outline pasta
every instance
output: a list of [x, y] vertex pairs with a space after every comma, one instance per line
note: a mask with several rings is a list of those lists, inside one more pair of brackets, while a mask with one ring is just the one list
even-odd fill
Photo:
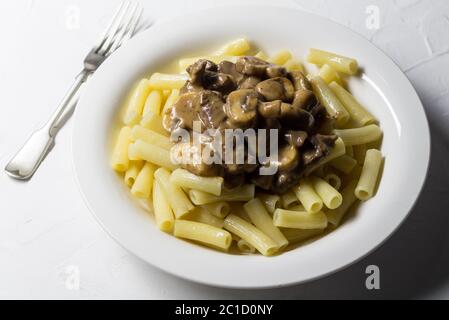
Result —
[[294, 191], [293, 190], [289, 190], [281, 196], [281, 200], [282, 208], [287, 209], [291, 207], [295, 206], [299, 204], [299, 200]]
[[198, 205], [202, 205], [222, 201], [248, 201], [254, 198], [255, 188], [254, 184], [248, 184], [237, 188], [229, 190], [224, 190], [220, 196], [217, 196], [212, 194], [197, 190], [190, 190], [189, 193], [190, 198], [194, 204]]
[[177, 219], [181, 218], [194, 209], [194, 207], [184, 192], [181, 188], [175, 185], [170, 182], [170, 175], [169, 171], [163, 168], [158, 168], [154, 174], [155, 178], [161, 186], [164, 194], [172, 209]]
[[251, 220], [251, 221], [256, 227], [267, 235], [276, 242], [280, 249], [282, 249], [288, 245], [288, 241], [285, 237], [276, 226], [274, 226], [272, 218], [266, 210], [261, 201], [257, 198], [256, 198], [244, 204], [244, 208]]
[[268, 62], [272, 62], [270, 63], [281, 65], [285, 63], [290, 59], [292, 58], [292, 54], [288, 51], [284, 50], [277, 53], [270, 58], [269, 57]]
[[222, 219], [226, 217], [230, 212], [230, 204], [224, 201], [220, 201], [222, 202], [218, 202], [202, 205], [203, 209], [204, 208], [210, 213], [215, 216]]
[[278, 227], [300, 229], [325, 229], [328, 223], [326, 215], [320, 211], [316, 213], [310, 213], [306, 211], [294, 211], [282, 209], [276, 209], [273, 215], [273, 219], [274, 225]]
[[170, 178], [172, 183], [184, 188], [192, 189], [209, 193], [217, 196], [221, 196], [223, 185], [224, 179], [221, 177], [203, 177], [195, 175], [184, 169], [176, 169], [172, 174]]
[[128, 151], [129, 145], [131, 141], [131, 129], [128, 127], [124, 127], [120, 130], [114, 150], [112, 154], [111, 165], [113, 169], [119, 172], [123, 172], [127, 170], [129, 165]]
[[346, 57], [333, 53], [321, 50], [315, 49], [310, 49], [307, 59], [308, 62], [313, 64], [322, 65], [327, 64], [331, 66], [337, 70], [337, 71], [352, 75], [356, 74], [358, 71], [358, 64], [356, 60], [351, 58]]
[[167, 199], [164, 194], [161, 186], [157, 180], [154, 180], [153, 185], [153, 194], [152, 194], [154, 214], [156, 222], [156, 224], [160, 230], [167, 232], [171, 232], [173, 228], [174, 222], [174, 218], [172, 209], [171, 209]]
[[231, 234], [227, 231], [213, 226], [198, 222], [189, 221], [183, 220], [176, 220], [174, 226], [174, 235], [178, 237], [201, 242], [201, 243], [217, 248], [228, 250], [232, 242]]
[[342, 195], [334, 188], [324, 180], [320, 178], [316, 177], [312, 177], [311, 180], [313, 188], [322, 200], [325, 206], [330, 209], [336, 209], [341, 205], [342, 201]]
[[294, 190], [297, 197], [306, 210], [310, 213], [317, 213], [322, 209], [323, 203], [322, 199], [319, 196], [314, 189], [310, 179], [302, 179], [300, 183]]
[[144, 105], [150, 91], [150, 82], [146, 79], [142, 79], [138, 84], [131, 97], [129, 101], [127, 109], [125, 114], [124, 123], [128, 125], [132, 125], [138, 123], [141, 118]]
[[142, 160], [137, 160], [135, 161], [129, 161], [129, 165], [128, 168], [125, 173], [124, 180], [128, 187], [132, 187], [132, 186], [144, 163]]
[[168, 136], [167, 131], [163, 128], [162, 123], [162, 118], [158, 115], [152, 112], [153, 111], [148, 111], [145, 115], [141, 120], [140, 125], [145, 128], [156, 132], [162, 135]]
[[[153, 213], [156, 225], [161, 231], [223, 251], [237, 251], [246, 254], [260, 253], [267, 257], [282, 252], [291, 244], [297, 244], [328, 233], [340, 224], [348, 211], [360, 200], [366, 201], [373, 196], [380, 177], [383, 158], [379, 150], [382, 134], [378, 121], [343, 85], [347, 76], [358, 73], [358, 63], [355, 59], [316, 49], [310, 49], [307, 61], [319, 66], [317, 74], [306, 74], [302, 62], [286, 50], [280, 51], [270, 57], [254, 48], [246, 38], [239, 38], [225, 44], [212, 54], [177, 60], [179, 73], [154, 73], [138, 82], [124, 107], [124, 117], [120, 118], [121, 127], [112, 150], [110, 164], [144, 209]], [[211, 128], [238, 130], [255, 130], [259, 139], [259, 129], [272, 128], [283, 130], [278, 138], [278, 158], [268, 161], [257, 159], [254, 167], [244, 149], [244, 163], [208, 163], [202, 158], [200, 163], [180, 163], [175, 151], [187, 141], [171, 138], [170, 133], [188, 133], [192, 142], [196, 141], [195, 133], [200, 134], [200, 142], [211, 145], [215, 155], [218, 145], [228, 150], [227, 143], [214, 144]], [[277, 169], [273, 177], [265, 177], [259, 170], [274, 164]], [[271, 140], [266, 147], [258, 144], [256, 149], [271, 155]], [[197, 120], [201, 121], [201, 131], [193, 128]], [[244, 145], [249, 145], [250, 137], [245, 136]], [[226, 158], [218, 151], [220, 162]], [[255, 60], [248, 52], [257, 52]]]
[[257, 249], [261, 254], [268, 256], [275, 254], [279, 248], [275, 241], [270, 238], [257, 228], [248, 222], [234, 214], [229, 214], [226, 218], [224, 222], [224, 228], [229, 231], [235, 234], [249, 243]]
[[150, 144], [160, 147], [169, 151], [173, 145], [168, 137], [164, 135], [162, 135], [155, 131], [150, 130], [138, 125], [137, 125], [132, 128], [131, 133], [131, 140], [134, 141], [141, 140]]
[[147, 198], [150, 196], [153, 184], [153, 176], [156, 169], [155, 165], [147, 162], [142, 168], [137, 176], [135, 181], [131, 189], [131, 193], [135, 196], [141, 198]]
[[275, 211], [274, 210], [280, 206], [280, 201], [281, 199], [279, 195], [271, 194], [261, 193], [256, 196], [262, 201], [267, 211], [271, 214]]
[[250, 44], [248, 42], [245, 38], [241, 38], [233, 41], [227, 44], [217, 51], [215, 55], [221, 56], [219, 55], [226, 55], [237, 56], [245, 54], [250, 48]]
[[223, 228], [224, 224], [224, 220], [215, 216], [211, 214], [204, 208], [200, 207], [196, 207], [193, 211], [189, 213], [186, 217], [189, 220], [191, 220], [214, 226], [218, 228]]
[[360, 178], [357, 185], [355, 189], [355, 194], [358, 199], [363, 200], [367, 200], [373, 196], [376, 185], [378, 178], [380, 169], [382, 162], [382, 153], [375, 149], [369, 149], [366, 153], [365, 159]]
[[329, 85], [331, 89], [341, 102], [350, 115], [351, 119], [356, 127], [360, 127], [376, 123], [376, 119], [347, 91], [341, 86], [337, 82], [333, 82]]
[[334, 131], [343, 141], [345, 145], [350, 146], [364, 144], [375, 141], [379, 140], [382, 136], [382, 132], [378, 126], [373, 124], [358, 128], [344, 129], [338, 129]]
[[135, 142], [129, 145], [128, 152], [128, 156], [130, 160], [145, 160], [158, 166], [164, 167], [168, 169], [172, 170], [176, 169], [176, 165], [172, 163], [169, 151], [160, 147], [156, 145], [147, 143], [142, 140], [136, 140]]
[[355, 203], [357, 199], [354, 192], [357, 184], [357, 180], [351, 180], [348, 184], [341, 192], [343, 199], [342, 205], [333, 210], [329, 210], [326, 214], [329, 222], [330, 223], [335, 226], [339, 225], [342, 219], [350, 207]]
[[332, 91], [323, 79], [319, 76], [314, 76], [311, 80], [312, 87], [314, 92], [321, 104], [325, 107], [327, 111], [331, 116], [336, 118], [336, 122], [338, 126], [343, 126], [349, 119], [349, 114], [347, 111]]
[[171, 74], [155, 73], [149, 78], [148, 83], [149, 88], [158, 90], [171, 89], [178, 89], [182, 87], [185, 83], [188, 78], [187, 75], [181, 74]]
[[350, 156], [345, 154], [337, 158], [336, 158], [329, 162], [329, 165], [333, 167], [346, 174], [349, 174], [354, 168], [357, 164], [356, 160]]
[[337, 71], [332, 67], [327, 64], [324, 64], [320, 69], [319, 73], [318, 74], [325, 82], [329, 84], [334, 81], [338, 83], [341, 83], [341, 79]]

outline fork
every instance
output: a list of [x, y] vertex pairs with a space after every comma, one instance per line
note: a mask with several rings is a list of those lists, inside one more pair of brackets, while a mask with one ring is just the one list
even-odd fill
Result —
[[76, 77], [74, 82], [64, 97], [59, 105], [45, 125], [33, 133], [13, 158], [9, 162], [5, 168], [6, 173], [13, 178], [23, 180], [27, 180], [31, 178], [54, 145], [55, 137], [59, 130], [64, 125], [67, 116], [70, 116], [70, 109], [76, 104], [78, 92], [82, 86], [104, 61], [108, 56], [133, 36], [143, 11], [143, 9], [137, 2], [127, 1], [123, 1], [116, 11], [110, 23], [97, 43], [84, 59], [84, 68]]

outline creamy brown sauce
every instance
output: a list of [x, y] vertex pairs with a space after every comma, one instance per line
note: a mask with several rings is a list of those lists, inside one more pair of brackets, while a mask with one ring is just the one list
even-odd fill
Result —
[[[267, 163], [250, 163], [248, 151], [233, 150], [234, 154], [244, 151], [245, 164], [205, 163], [181, 165], [192, 173], [202, 176], [224, 176], [227, 187], [234, 187], [246, 182], [255, 183], [259, 188], [276, 193], [282, 193], [298, 182], [306, 168], [328, 154], [337, 137], [331, 134], [333, 127], [333, 120], [316, 98], [306, 77], [299, 71], [289, 72], [284, 68], [251, 56], [238, 58], [236, 63], [225, 61], [218, 64], [202, 59], [197, 61], [187, 68], [190, 78], [181, 90], [177, 102], [164, 113], [164, 128], [172, 133], [181, 128], [192, 132], [194, 120], [201, 123], [200, 132], [210, 129], [217, 129], [222, 132], [226, 129], [271, 129], [278, 129], [278, 151], [277, 172], [273, 175], [260, 175], [258, 169]], [[226, 149], [223, 144], [223, 158], [226, 153]], [[181, 142], [188, 145], [190, 142]]]

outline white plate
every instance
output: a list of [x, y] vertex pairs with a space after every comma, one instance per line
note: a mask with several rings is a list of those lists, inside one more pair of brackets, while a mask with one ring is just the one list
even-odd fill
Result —
[[[387, 56], [362, 37], [339, 25], [314, 15], [290, 9], [254, 6], [250, 7], [231, 7], [202, 11], [156, 25], [136, 37], [110, 57], [94, 75], [77, 107], [73, 136], [73, 152], [74, 166], [81, 190], [90, 209], [107, 232], [123, 246], [142, 259], [163, 270], [183, 278], [210, 285], [240, 288], [276, 287], [307, 281], [332, 273], [360, 259], [385, 241], [407, 216], [418, 196], [425, 179], [429, 160], [429, 130], [423, 108], [415, 91], [405, 76]], [[158, 230], [151, 217], [132, 199], [123, 183], [108, 165], [113, 132], [123, 99], [138, 79], [159, 69], [173, 59], [203, 52], [240, 36], [245, 36], [268, 53], [283, 49], [290, 49], [295, 56], [304, 57], [309, 47], [315, 47], [357, 57], [363, 69], [363, 77], [349, 81], [350, 90], [379, 118], [384, 134], [382, 150], [386, 158], [383, 175], [376, 197], [360, 206], [355, 215], [334, 232], [309, 244], [274, 257], [235, 255], [226, 254], [177, 239]]]

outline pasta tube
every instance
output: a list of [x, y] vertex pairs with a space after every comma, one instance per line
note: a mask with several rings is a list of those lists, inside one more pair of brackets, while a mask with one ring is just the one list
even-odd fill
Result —
[[275, 254], [278, 250], [278, 246], [274, 240], [269, 237], [260, 230], [248, 222], [234, 214], [231, 214], [226, 217], [224, 224], [224, 228], [229, 231], [235, 234], [249, 243], [257, 249], [261, 254], [268, 256]]
[[168, 136], [168, 133], [164, 128], [162, 124], [162, 117], [156, 114], [151, 111], [148, 111], [144, 117], [142, 119], [140, 123], [142, 127], [149, 129], [163, 135]]
[[328, 84], [334, 81], [338, 83], [341, 83], [341, 79], [337, 71], [333, 68], [327, 64], [324, 64], [320, 69], [318, 75]]
[[289, 242], [290, 243], [298, 243], [319, 235], [323, 233], [323, 229], [301, 229], [283, 228], [282, 232]]
[[316, 164], [312, 166], [307, 168], [304, 175], [308, 175], [313, 172], [320, 167], [325, 164], [332, 160], [345, 154], [345, 144], [341, 138], [338, 138], [335, 142], [335, 144], [328, 155], [320, 159]]
[[269, 59], [268, 55], [263, 52], [264, 51], [260, 51], [254, 56], [256, 57], [263, 60], [267, 61]]
[[184, 74], [172, 74], [154, 73], [150, 78], [148, 84], [151, 89], [161, 90], [166, 89], [180, 89], [185, 83], [188, 79], [188, 75]]
[[188, 198], [180, 187], [175, 185], [170, 182], [170, 175], [169, 171], [163, 168], [158, 168], [154, 174], [155, 178], [161, 186], [165, 196], [169, 203], [177, 219], [181, 218], [194, 209], [194, 207]]
[[285, 67], [288, 72], [294, 71], [300, 71], [304, 73], [304, 69], [302, 64], [300, 60], [292, 58], [283, 64], [284, 69]]
[[297, 187], [294, 187], [294, 191], [297, 197], [306, 210], [310, 213], [315, 213], [319, 212], [322, 208], [323, 202], [319, 195], [315, 191], [311, 182], [309, 178], [302, 179]]
[[184, 169], [176, 169], [172, 174], [170, 178], [172, 183], [184, 188], [193, 189], [209, 193], [217, 196], [221, 196], [224, 180], [222, 177], [206, 177], [198, 176]]
[[353, 158], [345, 154], [329, 162], [329, 165], [337, 169], [346, 174], [349, 174], [354, 168], [357, 164], [357, 161]]
[[341, 186], [341, 180], [339, 176], [333, 173], [327, 173], [323, 178], [326, 182], [330, 184], [331, 186], [337, 190], [339, 190]]
[[371, 142], [376, 141], [380, 139], [382, 135], [382, 132], [378, 125], [371, 124], [366, 126], [358, 128], [346, 129], [336, 129], [335, 132], [344, 142], [345, 145], [350, 146], [365, 144]]
[[145, 79], [141, 79], [130, 98], [125, 115], [124, 123], [128, 125], [132, 125], [138, 123], [141, 118], [144, 105], [147, 98], [149, 94], [150, 90], [149, 80]]
[[245, 210], [250, 218], [252, 223], [260, 230], [267, 235], [277, 243], [280, 249], [284, 248], [288, 245], [288, 241], [285, 237], [276, 226], [274, 226], [272, 217], [270, 215], [266, 210], [262, 202], [257, 198], [255, 198], [248, 202], [243, 206]]
[[367, 148], [366, 145], [367, 144], [362, 144], [354, 146], [353, 145], [354, 154], [354, 158], [357, 160], [358, 164], [362, 165], [364, 162], [365, 157]]
[[149, 198], [152, 189], [153, 183], [153, 176], [156, 169], [155, 165], [147, 162], [143, 167], [139, 173], [131, 189], [131, 192], [134, 196], [142, 198]]
[[366, 110], [353, 96], [352, 94], [347, 91], [341, 86], [337, 82], [332, 82], [329, 86], [348, 112], [352, 121], [356, 127], [360, 127], [376, 123], [376, 120], [373, 115]]
[[222, 201], [248, 201], [254, 198], [255, 188], [255, 184], [248, 184], [229, 190], [224, 190], [220, 196], [215, 195], [201, 191], [193, 189], [189, 190], [189, 194], [190, 198], [195, 205], [202, 205]]
[[256, 249], [255, 248], [254, 246], [249, 243], [245, 240], [243, 239], [239, 239], [237, 242], [237, 248], [243, 253], [254, 253]]
[[313, 188], [323, 201], [327, 208], [332, 209], [338, 208], [342, 202], [342, 195], [334, 188], [324, 180], [320, 178], [316, 177], [312, 177], [311, 180]]
[[128, 168], [125, 173], [124, 180], [127, 186], [130, 187], [133, 185], [136, 178], [140, 171], [143, 166], [144, 162], [140, 160], [135, 160], [137, 161], [130, 161], [129, 164]]
[[167, 136], [159, 134], [158, 132], [150, 130], [138, 125], [137, 125], [132, 128], [131, 133], [131, 139], [134, 141], [141, 140], [148, 143], [162, 148], [167, 150], [171, 150], [173, 144]]
[[144, 116], [150, 111], [156, 114], [160, 114], [161, 110], [162, 100], [162, 95], [160, 91], [158, 90], [152, 90], [149, 94], [146, 100], [143, 111], [143, 116]]
[[214, 226], [218, 228], [223, 228], [224, 222], [224, 220], [213, 215], [208, 212], [205, 208], [199, 207], [195, 207], [195, 209], [186, 216], [186, 219], [195, 221], [203, 223]]
[[262, 193], [257, 196], [262, 202], [269, 213], [272, 214], [276, 208], [280, 207], [280, 196], [275, 194], [270, 194]]
[[318, 76], [314, 76], [311, 81], [312, 87], [315, 94], [320, 102], [326, 109], [329, 115], [336, 118], [336, 124], [341, 127], [349, 120], [349, 114], [342, 104], [338, 99], [333, 92], [322, 78]]
[[355, 189], [355, 194], [358, 199], [363, 200], [367, 200], [373, 196], [376, 185], [378, 178], [382, 161], [382, 154], [379, 150], [373, 149], [369, 149], [366, 153], [365, 159], [360, 178], [357, 185]]
[[281, 196], [281, 200], [282, 208], [287, 209], [291, 207], [299, 204], [299, 200], [296, 195], [294, 191], [290, 189]]
[[355, 203], [357, 199], [354, 194], [355, 188], [357, 184], [357, 180], [351, 180], [348, 184], [341, 192], [343, 199], [341, 206], [333, 210], [330, 210], [326, 213], [328, 220], [332, 225], [337, 226], [339, 225], [342, 219], [351, 206]]
[[111, 165], [114, 170], [121, 172], [127, 171], [129, 164], [128, 151], [131, 140], [131, 129], [128, 127], [123, 127], [120, 131], [112, 154]]
[[231, 234], [227, 231], [213, 226], [198, 222], [189, 221], [183, 220], [176, 220], [174, 226], [174, 235], [177, 237], [183, 238], [200, 242], [206, 245], [225, 250], [228, 250], [232, 242]]
[[358, 65], [357, 60], [339, 55], [334, 53], [324, 51], [312, 48], [309, 52], [307, 59], [308, 62], [313, 64], [320, 65], [327, 64], [331, 66], [337, 70], [337, 71], [352, 75], [356, 74], [358, 71]]
[[178, 89], [173, 89], [165, 102], [163, 109], [163, 112], [167, 112], [165, 111], [172, 107], [173, 104], [175, 103], [179, 96], [180, 90]]
[[202, 205], [203, 209], [204, 208], [210, 213], [215, 216], [222, 219], [226, 217], [230, 212], [230, 205], [226, 202], [223, 201], [219, 202]]
[[292, 58], [292, 56], [291, 52], [284, 50], [274, 54], [270, 59], [269, 57], [268, 62], [279, 65], [282, 65]]
[[128, 147], [128, 153], [129, 159], [134, 160], [145, 160], [158, 166], [166, 168], [173, 170], [177, 168], [177, 165], [173, 164], [170, 157], [170, 151], [167, 150], [153, 144], [150, 144], [141, 140], [137, 140]]
[[250, 50], [250, 45], [247, 39], [243, 38], [239, 38], [227, 44], [221, 48], [216, 52], [215, 51], [215, 55], [226, 55], [239, 56], [244, 54], [248, 51]]
[[153, 185], [153, 192], [152, 196], [154, 212], [156, 224], [160, 230], [167, 232], [171, 232], [173, 228], [174, 222], [174, 216], [167, 199], [164, 194], [161, 186], [157, 180], [154, 180]]
[[312, 214], [305, 211], [294, 211], [282, 209], [276, 209], [273, 216], [274, 225], [278, 227], [300, 229], [325, 229], [328, 223], [326, 215], [320, 211], [316, 213]]

